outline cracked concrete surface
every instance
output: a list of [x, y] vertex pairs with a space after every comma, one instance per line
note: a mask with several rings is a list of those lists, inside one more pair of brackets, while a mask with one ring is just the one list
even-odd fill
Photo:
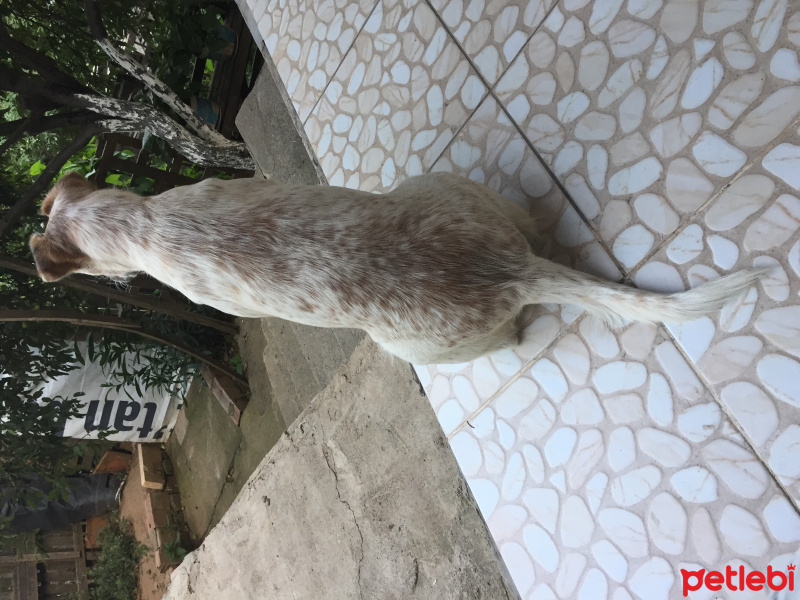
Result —
[[351, 598], [489, 599], [518, 598], [445, 439], [409, 365], [384, 354], [371, 340], [364, 340], [329, 385], [302, 414], [260, 464], [231, 507], [198, 550], [189, 555], [177, 571], [165, 600], [223, 600]]
[[[339, 476], [336, 468], [335, 459], [332, 455], [334, 450], [327, 444], [323, 444], [322, 449], [324, 457], [329, 468], [333, 474], [335, 479], [337, 493], [339, 501], [345, 505], [352, 514], [354, 524], [358, 533], [360, 540], [360, 555], [358, 561], [358, 566], [357, 579], [359, 590], [363, 590], [361, 582], [362, 567], [364, 556], [364, 538], [355, 512], [347, 499], [343, 498], [341, 492], [339, 485]], [[363, 592], [361, 596], [363, 599]]]

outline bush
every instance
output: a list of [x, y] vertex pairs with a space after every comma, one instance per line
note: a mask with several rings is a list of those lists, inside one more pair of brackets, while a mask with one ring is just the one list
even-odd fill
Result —
[[101, 549], [97, 562], [89, 571], [89, 600], [135, 600], [137, 595], [137, 581], [138, 563], [146, 555], [147, 547], [137, 541], [133, 535], [130, 522], [113, 514], [108, 524], [99, 534]]

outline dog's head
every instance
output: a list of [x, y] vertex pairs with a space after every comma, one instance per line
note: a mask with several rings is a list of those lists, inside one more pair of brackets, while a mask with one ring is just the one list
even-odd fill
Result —
[[80, 202], [96, 191], [96, 187], [77, 173], [69, 172], [61, 178], [46, 196], [41, 206], [41, 213], [50, 218], [44, 234], [34, 234], [30, 240], [30, 246], [38, 272], [42, 279], [47, 282], [55, 281], [77, 271], [92, 272], [92, 260], [74, 244], [65, 228], [65, 220], [58, 217], [69, 204]]

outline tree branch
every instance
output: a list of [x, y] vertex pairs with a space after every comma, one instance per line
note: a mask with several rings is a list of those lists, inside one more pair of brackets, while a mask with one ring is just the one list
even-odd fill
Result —
[[[92, 94], [77, 94], [63, 88], [50, 86], [45, 81], [16, 72], [0, 64], [0, 88], [30, 96], [44, 99], [55, 104], [88, 110], [113, 118], [96, 122], [98, 126], [112, 132], [137, 132], [146, 130], [163, 139], [172, 147], [191, 161], [204, 166], [226, 167], [247, 170], [255, 169], [255, 165], [245, 145], [225, 140], [226, 145], [222, 146], [197, 138], [176, 122], [153, 106]], [[0, 224], [0, 236], [4, 231]]]
[[[69, 112], [43, 116], [35, 121], [26, 126], [24, 132], [30, 135], [35, 135], [47, 131], [64, 127], [79, 125], [85, 125], [100, 120], [102, 116], [87, 110], [79, 110]], [[19, 119], [14, 121], [0, 122], [0, 136], [8, 137], [21, 125], [25, 123], [26, 119]]]
[[9, 33], [3, 22], [0, 20], [0, 45], [10, 53], [15, 62], [35, 71], [42, 77], [53, 84], [68, 88], [73, 91], [92, 92], [89, 88], [85, 86], [72, 76], [61, 71], [56, 62], [46, 55], [14, 39]]
[[76, 325], [83, 325], [99, 327], [113, 326], [118, 329], [125, 330], [140, 329], [141, 325], [131, 320], [111, 315], [95, 315], [87, 314], [76, 311], [54, 310], [24, 310], [0, 310], [0, 322], [26, 322], [30, 321], [67, 322]]
[[42, 93], [46, 86], [46, 82], [35, 77], [26, 75], [21, 72], [14, 70], [0, 63], [0, 90], [10, 91], [19, 94], [24, 97], [27, 108], [38, 108], [46, 110], [51, 110], [59, 108], [59, 104], [52, 100]]
[[99, 134], [102, 130], [96, 125], [88, 125], [66, 146], [50, 161], [36, 180], [20, 199], [7, 211], [0, 222], [0, 236], [4, 235], [16, 222], [34, 203], [42, 192], [48, 188], [53, 179], [70, 158], [80, 150], [85, 147], [94, 136]]
[[[255, 165], [245, 145], [231, 141], [204, 126], [199, 129], [207, 139], [198, 139], [167, 115], [152, 106], [107, 97], [93, 93], [77, 93], [68, 86], [58, 85], [39, 77], [34, 77], [0, 63], [0, 88], [23, 95], [27, 100], [42, 108], [65, 106], [92, 111], [113, 118], [97, 123], [114, 131], [139, 131], [148, 130], [165, 141], [192, 162], [205, 166], [227, 167], [246, 170], [254, 169]], [[8, 225], [0, 222], [0, 236]], [[153, 78], [157, 82], [175, 98], [168, 88]], [[63, 81], [63, 77], [56, 77], [56, 81]]]
[[[98, 282], [90, 277], [79, 274], [74, 274], [61, 280], [56, 284], [94, 294], [127, 304], [212, 328], [223, 333], [234, 335], [238, 332], [238, 328], [232, 323], [192, 312], [164, 302], [151, 296], [126, 292]], [[38, 278], [38, 274], [35, 265], [9, 256], [0, 256], [0, 267], [26, 275]]]
[[142, 65], [116, 48], [107, 38], [95, 0], [84, 0], [84, 7], [91, 32], [96, 42], [111, 59], [142, 83], [173, 110], [201, 139], [223, 147], [236, 144], [211, 128], [198, 117], [169, 87], [154, 76]]
[[[38, 109], [32, 111], [28, 117], [14, 122], [19, 124], [14, 130], [7, 134], [7, 138], [0, 146], [0, 157], [10, 147], [22, 138], [27, 133], [29, 133], [31, 123], [39, 121], [44, 112]], [[1, 131], [0, 135], [3, 135]]]
[[126, 115], [122, 110], [116, 115], [122, 118], [98, 121], [98, 125], [108, 132], [119, 133], [132, 133], [146, 130], [165, 141], [174, 149], [190, 161], [203, 166], [223, 167], [246, 170], [254, 170], [255, 164], [245, 144], [239, 143], [223, 148], [199, 139], [191, 134], [172, 119], [150, 106], [130, 103], [138, 109]]
[[74, 311], [42, 310], [0, 310], [0, 323], [5, 322], [35, 321], [42, 322], [66, 322], [76, 325], [111, 329], [134, 333], [141, 336], [175, 348], [183, 352], [199, 361], [223, 372], [237, 381], [247, 385], [247, 380], [223, 363], [204, 355], [186, 344], [171, 337], [152, 330], [146, 329], [137, 323], [118, 317], [107, 315], [92, 315]]

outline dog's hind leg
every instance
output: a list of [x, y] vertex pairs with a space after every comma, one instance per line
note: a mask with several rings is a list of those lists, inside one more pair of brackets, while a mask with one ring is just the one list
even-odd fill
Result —
[[487, 334], [469, 339], [453, 348], [447, 350], [446, 360], [436, 361], [444, 363], [462, 362], [474, 359], [501, 350], [518, 346], [521, 340], [521, 331], [519, 327], [518, 318], [515, 317], [506, 321]]
[[520, 341], [516, 317], [503, 323], [488, 333], [471, 336], [452, 346], [433, 342], [429, 339], [385, 340], [379, 333], [371, 332], [370, 334], [377, 343], [387, 351], [406, 360], [415, 364], [441, 364], [466, 362], [496, 351], [517, 346]]

